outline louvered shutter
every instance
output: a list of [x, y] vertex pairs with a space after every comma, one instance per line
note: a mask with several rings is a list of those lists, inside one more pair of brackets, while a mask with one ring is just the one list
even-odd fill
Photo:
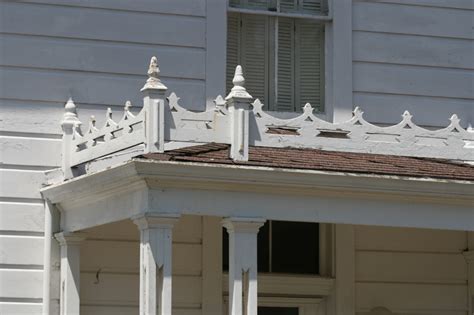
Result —
[[323, 11], [322, 4], [322, 0], [300, 0], [300, 8], [299, 6], [300, 11], [302, 11], [306, 13], [320, 13]]
[[240, 47], [240, 14], [229, 14], [228, 17], [227, 45], [227, 51], [226, 74], [226, 90], [228, 94], [233, 86], [232, 81], [236, 66], [240, 63], [239, 57]]
[[297, 10], [297, 0], [280, 0], [280, 12], [293, 12]]
[[276, 106], [270, 109], [280, 111], [294, 111], [294, 60], [295, 56], [294, 37], [294, 20], [286, 18], [278, 18], [278, 29], [277, 72], [277, 99]]
[[296, 20], [296, 58], [295, 71], [296, 75], [295, 86], [296, 110], [300, 110], [303, 105], [308, 102], [322, 111], [323, 92], [324, 90], [323, 83], [323, 51], [324, 47], [323, 42], [323, 27], [319, 24], [313, 22], [302, 20]]
[[264, 104], [268, 99], [268, 41], [269, 37], [268, 32], [268, 17], [255, 15], [242, 15], [241, 50], [241, 63], [244, 68], [244, 73], [246, 81], [246, 90], [255, 98], [259, 98]]

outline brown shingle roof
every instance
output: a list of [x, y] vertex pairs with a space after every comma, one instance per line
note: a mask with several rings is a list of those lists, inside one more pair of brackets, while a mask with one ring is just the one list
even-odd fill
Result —
[[343, 172], [402, 176], [468, 180], [474, 180], [474, 166], [452, 162], [447, 160], [385, 155], [358, 153], [326, 151], [314, 149], [255, 147], [249, 147], [249, 161], [244, 162], [234, 161], [229, 158], [229, 145], [211, 143], [168, 151], [164, 153], [155, 153], [143, 155], [143, 158], [155, 160], [194, 162], [218, 164], [228, 164], [252, 166], [260, 166], [293, 169], [300, 169]]

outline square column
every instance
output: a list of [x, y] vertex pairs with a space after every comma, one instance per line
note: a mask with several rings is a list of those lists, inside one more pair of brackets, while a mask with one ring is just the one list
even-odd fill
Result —
[[140, 308], [140, 315], [171, 315], [172, 311], [172, 229], [174, 225], [179, 219], [179, 215], [169, 214], [161, 214], [147, 213], [132, 218], [134, 222], [140, 230], [140, 294], [139, 298]]
[[223, 220], [223, 225], [227, 230], [229, 234], [229, 315], [257, 315], [258, 307], [258, 303], [257, 298], [258, 294], [257, 277], [257, 233], [266, 220], [257, 218], [228, 218]]
[[61, 266], [60, 267], [60, 315], [80, 315], [80, 243], [85, 239], [85, 235], [81, 233], [62, 232], [55, 235], [55, 237], [58, 241], [60, 245]]

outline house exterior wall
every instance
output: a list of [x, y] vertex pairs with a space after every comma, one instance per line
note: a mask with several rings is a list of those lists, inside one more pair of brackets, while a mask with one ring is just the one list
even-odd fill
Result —
[[454, 231], [364, 226], [355, 226], [355, 251], [356, 311], [358, 315], [367, 315], [370, 310], [377, 307], [385, 307], [397, 314], [467, 315], [469, 307], [467, 281], [467, 265], [462, 252], [466, 250], [468, 243], [468, 236], [466, 232]]
[[474, 3], [470, 0], [449, 1], [433, 0], [353, 0], [353, 103], [362, 107], [368, 120], [383, 123], [397, 123], [403, 110], [409, 110], [414, 117], [414, 121], [421, 125], [444, 126], [448, 124], [449, 117], [455, 113], [462, 119], [462, 124], [474, 123], [474, 39], [472, 31], [474, 10]]
[[[26, 0], [0, 2], [1, 83], [0, 88], [0, 140], [1, 148], [0, 189], [0, 314], [37, 314], [41, 312], [42, 284], [44, 205], [38, 190], [45, 181], [44, 170], [60, 167], [60, 122], [65, 101], [71, 95], [80, 109], [79, 118], [86, 122], [89, 115], [95, 115], [100, 126], [105, 106], [120, 111], [125, 101], [130, 99], [135, 106], [141, 106], [140, 88], [144, 81], [144, 73], [150, 56], [158, 55], [163, 77], [169, 90], [177, 92], [185, 108], [202, 109], [211, 96], [223, 91], [225, 67], [225, 44], [222, 38], [212, 41], [225, 27], [225, 18], [220, 18], [221, 0], [140, 0], [92, 1]], [[465, 124], [474, 120], [473, 69], [472, 4], [470, 0], [443, 1], [439, 0], [413, 0], [409, 4], [396, 0], [353, 1], [353, 69], [354, 103], [363, 107], [369, 120], [382, 123], [397, 122], [403, 109], [410, 109], [419, 124], [444, 125], [451, 113], [457, 112]], [[110, 304], [112, 308], [129, 297], [124, 291], [109, 297], [95, 279], [96, 267], [108, 262], [95, 255], [85, 260], [83, 268], [84, 298], [91, 304], [83, 310], [95, 315], [102, 308], [94, 304]], [[110, 245], [111, 255], [125, 252], [133, 239], [103, 240], [95, 240], [86, 241], [83, 252], [95, 254], [102, 243]], [[175, 282], [178, 289], [183, 279], [193, 279], [184, 286], [199, 297], [199, 267], [174, 265], [176, 272], [181, 273]], [[123, 284], [129, 289], [136, 287], [135, 280], [127, 280], [131, 260], [123, 260], [124, 265], [101, 276], [113, 282], [113, 289]], [[357, 303], [358, 310], [364, 311], [371, 302], [367, 300], [375, 286], [362, 283], [364, 279], [384, 276], [366, 275], [358, 269], [358, 287]], [[200, 255], [198, 236], [182, 242], [177, 240], [174, 249]], [[199, 300], [178, 300], [176, 308], [187, 314], [200, 314]], [[448, 286], [458, 296], [463, 289], [460, 283]], [[447, 260], [446, 265], [453, 263], [453, 270], [461, 263], [457, 259]], [[358, 249], [356, 259], [369, 259]], [[198, 223], [190, 225], [191, 233], [200, 227]], [[460, 245], [453, 240], [451, 252]], [[439, 284], [429, 284], [436, 293]], [[213, 85], [220, 72], [222, 80]], [[394, 292], [383, 288], [379, 292]]]

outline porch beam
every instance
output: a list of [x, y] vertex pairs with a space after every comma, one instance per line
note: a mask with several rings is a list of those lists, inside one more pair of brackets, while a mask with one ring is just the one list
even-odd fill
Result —
[[55, 237], [60, 245], [61, 264], [60, 271], [60, 315], [80, 315], [80, 244], [85, 238], [85, 234], [77, 232], [74, 233], [68, 232], [55, 233]]
[[179, 219], [179, 215], [169, 214], [149, 213], [145, 213], [132, 218], [133, 222], [137, 225], [140, 231], [140, 279], [139, 308], [141, 315], [171, 315], [172, 311], [172, 229], [174, 225]]
[[223, 225], [227, 230], [229, 234], [229, 315], [257, 315], [258, 308], [257, 295], [258, 290], [257, 279], [257, 234], [261, 226], [265, 223], [265, 219], [255, 218], [228, 218], [223, 220]]

